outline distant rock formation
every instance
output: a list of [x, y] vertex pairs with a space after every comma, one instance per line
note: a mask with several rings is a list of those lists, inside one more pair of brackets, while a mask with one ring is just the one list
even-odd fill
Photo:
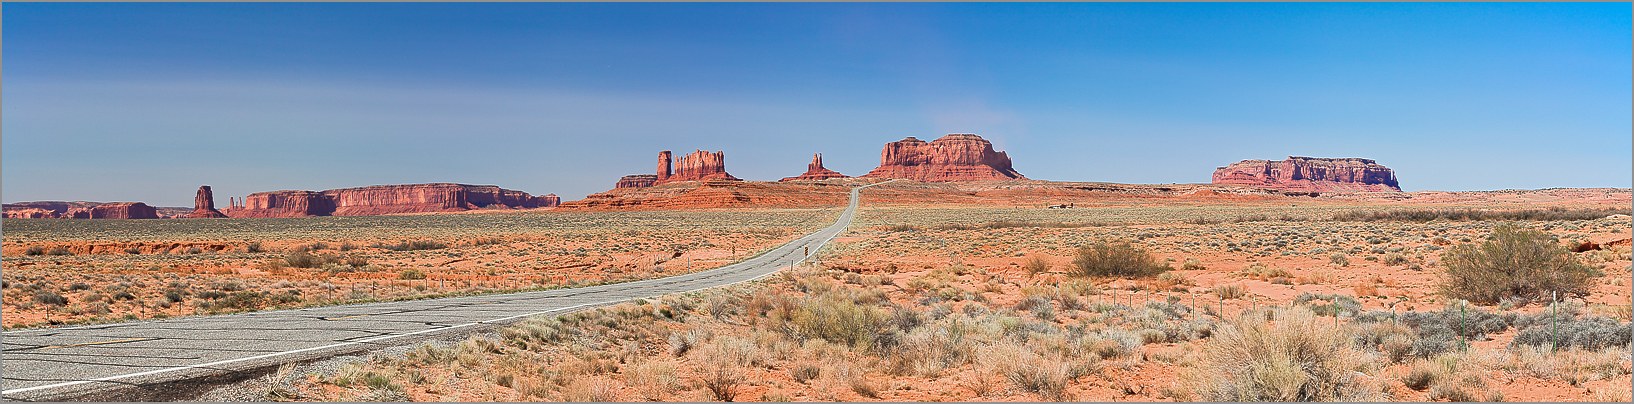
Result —
[[62, 216], [63, 218], [84, 219], [159, 219], [156, 209], [142, 202], [115, 202], [97, 205], [93, 207], [76, 207], [68, 209]]
[[1401, 192], [1396, 177], [1392, 170], [1370, 159], [1354, 158], [1322, 158], [1291, 156], [1281, 161], [1257, 160], [1245, 160], [1215, 169], [1212, 178], [1212, 184], [1239, 185], [1288, 191], [1325, 192]]
[[626, 175], [620, 178], [616, 184], [614, 189], [621, 188], [636, 188], [653, 186], [657, 180], [658, 176], [650, 174], [634, 174], [632, 175]]
[[223, 218], [228, 217], [216, 209], [213, 200], [213, 193], [211, 187], [207, 185], [202, 185], [196, 192], [194, 210], [185, 216], [188, 218]]
[[995, 151], [990, 142], [974, 134], [949, 134], [928, 143], [913, 137], [886, 144], [882, 152], [880, 166], [861, 177], [868, 178], [895, 178], [932, 182], [1025, 179], [1021, 174], [1012, 168], [1010, 159], [1005, 152]]
[[[671, 182], [717, 180], [737, 181], [739, 179], [727, 173], [724, 167], [724, 155], [723, 151], [708, 152], [697, 150], [693, 153], [678, 157], [674, 165], [674, 171], [671, 175], [660, 171], [655, 186]], [[668, 157], [670, 151], [665, 151], [660, 154], [661, 158]], [[663, 166], [662, 160], [659, 166]]]
[[53, 218], [58, 216], [58, 213], [46, 209], [36, 208], [16, 208], [14, 209], [8, 209], [4, 210], [4, 218]]
[[781, 181], [819, 180], [838, 178], [848, 178], [850, 177], [829, 169], [823, 167], [821, 153], [816, 153], [813, 157], [812, 161], [808, 164], [808, 170], [799, 176], [782, 178]]
[[177, 208], [156, 208], [140, 202], [88, 202], [38, 201], [7, 204], [3, 206], [5, 218], [69, 218], [92, 219], [153, 219], [163, 217], [159, 211], [175, 212]]
[[291, 190], [254, 193], [245, 197], [242, 206], [230, 208], [224, 213], [232, 217], [360, 216], [407, 213], [450, 212], [476, 209], [553, 207], [559, 205], [560, 199], [556, 195], [532, 196], [525, 192], [505, 189], [489, 185], [472, 185], [445, 183], [427, 184], [384, 185], [328, 190], [319, 192]]
[[659, 151], [656, 174], [634, 174], [621, 177], [614, 188], [639, 188], [684, 181], [742, 181], [725, 171], [723, 151], [709, 152], [698, 150], [690, 154], [674, 158], [670, 150]]

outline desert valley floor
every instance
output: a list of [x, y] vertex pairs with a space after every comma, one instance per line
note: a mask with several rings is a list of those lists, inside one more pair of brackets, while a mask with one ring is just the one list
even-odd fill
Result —
[[[1226, 340], [1305, 335], [1301, 343], [1330, 348], [1331, 357], [1318, 361], [1336, 382], [1268, 393], [1272, 397], [1368, 400], [1628, 401], [1630, 396], [1630, 191], [1626, 189], [1556, 189], [1531, 191], [1293, 194], [1204, 185], [1132, 185], [1030, 181], [929, 183], [904, 181], [867, 189], [855, 223], [810, 262], [765, 280], [524, 322], [458, 341], [433, 343], [337, 363], [292, 366], [203, 397], [285, 400], [721, 400], [754, 401], [825, 400], [1035, 400], [1156, 401], [1220, 399], [1243, 388], [1219, 377], [1232, 358], [1221, 353]], [[663, 204], [597, 204], [516, 211], [350, 217], [129, 220], [6, 219], [3, 324], [9, 329], [561, 287], [651, 278], [713, 268], [763, 251], [832, 223], [842, 208], [846, 188], [867, 180], [827, 180], [823, 184], [675, 184], [621, 191], [620, 201], [748, 200], [686, 210]], [[1514, 300], [1473, 305], [1440, 294], [1443, 253], [1455, 246], [1481, 242], [1505, 222], [1548, 233], [1577, 260], [1600, 271], [1587, 293], [1555, 302]], [[1075, 262], [1083, 246], [1126, 242], [1149, 253], [1167, 271], [1140, 277], [1079, 276]]]

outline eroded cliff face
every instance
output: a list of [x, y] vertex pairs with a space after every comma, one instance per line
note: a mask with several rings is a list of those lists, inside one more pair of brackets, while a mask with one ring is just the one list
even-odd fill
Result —
[[1003, 152], [994, 150], [990, 142], [974, 134], [950, 134], [930, 142], [925, 142], [914, 137], [909, 137], [899, 141], [887, 143], [882, 151], [880, 166], [866, 174], [862, 178], [894, 178], [933, 182], [1026, 179], [1012, 168], [1010, 158]]
[[636, 188], [653, 186], [656, 182], [659, 176], [650, 174], [635, 174], [633, 175], [626, 175], [620, 178], [616, 184], [614, 189], [623, 188]]
[[187, 218], [223, 218], [228, 217], [216, 209], [213, 200], [213, 192], [210, 186], [204, 184], [196, 191], [195, 204], [193, 211], [186, 215]]
[[1400, 187], [1392, 170], [1370, 159], [1354, 158], [1322, 158], [1292, 156], [1282, 161], [1256, 160], [1245, 160], [1215, 169], [1212, 178], [1212, 184], [1239, 185], [1288, 191], [1323, 192], [1400, 192]]
[[808, 165], [807, 171], [798, 176], [782, 178], [780, 181], [794, 181], [821, 180], [839, 178], [848, 178], [850, 177], [832, 170], [825, 168], [822, 163], [822, 158], [820, 153], [814, 154], [813, 159]]
[[232, 217], [360, 216], [407, 213], [451, 212], [478, 209], [501, 208], [519, 209], [557, 206], [560, 201], [555, 195], [533, 196], [525, 192], [505, 189], [495, 186], [436, 183], [429, 184], [385, 185], [317, 191], [279, 191], [255, 193], [244, 198], [243, 206], [231, 208], [225, 213]]

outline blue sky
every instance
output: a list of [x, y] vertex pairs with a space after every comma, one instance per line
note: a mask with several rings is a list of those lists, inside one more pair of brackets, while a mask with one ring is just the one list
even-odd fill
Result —
[[623, 174], [652, 172], [656, 151], [725, 150], [729, 172], [746, 179], [769, 180], [801, 173], [812, 152], [823, 152], [827, 167], [856, 176], [877, 166], [881, 145], [909, 135], [927, 139], [954, 132], [979, 133], [1013, 156], [1015, 169], [1034, 179], [1139, 183], [1207, 183], [1213, 168], [1244, 159], [1277, 159], [1290, 155], [1373, 158], [1395, 170], [1405, 190], [1482, 190], [1516, 188], [1630, 186], [1634, 130], [1629, 3], [1556, 4], [1259, 4], [147, 4], [7, 3], [4, 14], [0, 106], [0, 192], [5, 200], [136, 200], [164, 206], [189, 206], [196, 185], [214, 185], [219, 200], [259, 191], [447, 181], [486, 184], [574, 199], [607, 189]]

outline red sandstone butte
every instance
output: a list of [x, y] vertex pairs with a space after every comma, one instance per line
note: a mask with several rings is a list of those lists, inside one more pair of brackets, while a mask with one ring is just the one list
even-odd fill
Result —
[[500, 208], [533, 208], [558, 206], [561, 199], [555, 195], [533, 196], [525, 192], [505, 189], [489, 185], [472, 185], [445, 183], [427, 184], [384, 185], [328, 190], [319, 192], [291, 190], [254, 193], [244, 198], [243, 206], [231, 208], [226, 213], [232, 217], [360, 216], [407, 213], [452, 212], [477, 209]]
[[848, 176], [832, 170], [825, 168], [822, 163], [822, 158], [820, 153], [814, 155], [812, 160], [808, 165], [808, 170], [799, 176], [782, 178], [779, 182], [809, 180], [821, 180], [839, 178], [849, 178]]
[[216, 209], [213, 200], [213, 193], [211, 187], [207, 185], [203, 185], [196, 191], [194, 211], [184, 216], [187, 218], [223, 218], [228, 217]]
[[1212, 184], [1237, 185], [1291, 191], [1322, 192], [1401, 192], [1396, 177], [1392, 170], [1370, 159], [1354, 158], [1320, 158], [1291, 156], [1281, 161], [1257, 160], [1245, 160], [1215, 169], [1212, 178]]
[[[727, 173], [724, 167], [724, 155], [722, 151], [709, 152], [698, 150], [692, 153], [678, 157], [673, 165], [674, 173], [659, 171], [654, 185], [659, 185], [671, 182], [717, 180], [738, 181], [739, 179]], [[669, 155], [670, 151], [662, 151], [660, 155], [660, 169], [665, 167], [664, 161]]]
[[882, 152], [880, 166], [866, 174], [862, 178], [888, 178], [907, 179], [930, 182], [1026, 179], [1012, 168], [1010, 159], [1005, 152], [995, 151], [990, 142], [974, 134], [949, 134], [930, 142], [925, 142], [914, 137], [909, 137], [899, 141], [887, 143]]

